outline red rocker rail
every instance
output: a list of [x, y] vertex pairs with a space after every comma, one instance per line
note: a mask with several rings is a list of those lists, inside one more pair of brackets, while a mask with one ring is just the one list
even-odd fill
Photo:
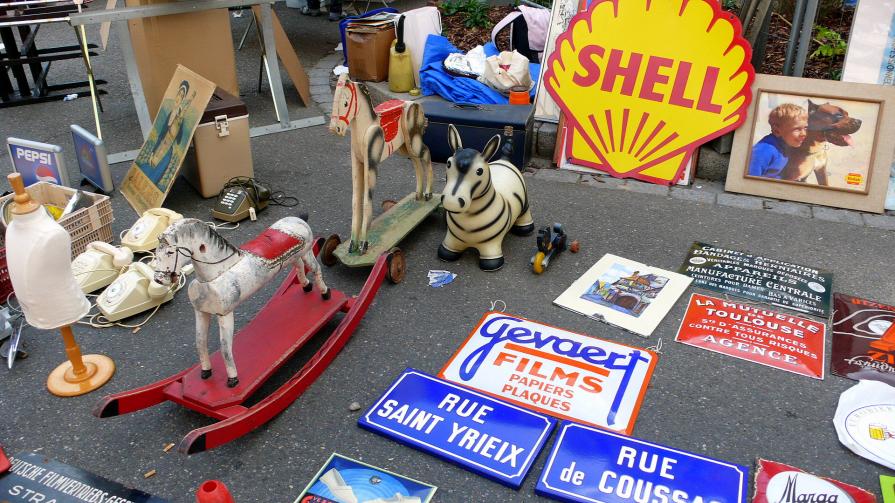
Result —
[[[107, 396], [94, 408], [94, 415], [101, 418], [118, 416], [170, 401], [217, 419], [216, 423], [192, 431], [184, 437], [178, 448], [181, 452], [192, 454], [214, 448], [240, 437], [264, 424], [279, 414], [302, 394], [322, 373], [333, 360], [354, 332], [387, 275], [394, 251], [379, 256], [359, 295], [350, 298], [342, 292], [332, 289], [330, 300], [323, 300], [318, 292], [305, 293], [298, 283], [294, 269], [288, 276], [268, 303], [234, 338], [234, 352], [240, 364], [240, 384], [234, 388], [227, 388], [223, 360], [219, 352], [212, 355], [212, 367], [215, 371], [210, 379], [201, 380], [199, 365], [147, 386]], [[291, 378], [274, 392], [251, 407], [240, 405], [339, 312], [345, 313], [339, 324], [316, 354]], [[323, 240], [315, 241], [316, 254]]]

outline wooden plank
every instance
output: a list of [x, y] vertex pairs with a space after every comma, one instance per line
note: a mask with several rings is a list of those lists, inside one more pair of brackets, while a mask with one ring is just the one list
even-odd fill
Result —
[[352, 253], [348, 252], [350, 241], [343, 242], [335, 251], [334, 255], [345, 265], [351, 267], [365, 267], [372, 266], [380, 255], [396, 245], [440, 205], [441, 194], [434, 194], [430, 200], [417, 201], [414, 193], [410, 193], [389, 210], [375, 219], [371, 224], [367, 234], [369, 245], [367, 252], [363, 254]]
[[[331, 289], [331, 298], [325, 301], [316, 287], [307, 293], [297, 284], [284, 294], [272, 299], [250, 322], [234, 336], [233, 351], [240, 382], [235, 388], [227, 388], [226, 383], [227, 378], [223, 358], [219, 350], [211, 356], [213, 375], [207, 380], [201, 379], [201, 370], [198, 365], [183, 377], [183, 398], [211, 409], [218, 409], [242, 403], [315, 334], [324, 325], [338, 313], [347, 300], [345, 293]], [[217, 334], [209, 333], [210, 340]]]
[[[302, 101], [305, 106], [311, 106], [310, 86], [309, 79], [295, 50], [281, 24], [275, 12], [271, 9], [273, 24], [274, 38], [277, 49], [277, 54], [299, 94]], [[256, 19], [260, 19], [261, 14], [259, 6], [255, 5], [251, 8]]]

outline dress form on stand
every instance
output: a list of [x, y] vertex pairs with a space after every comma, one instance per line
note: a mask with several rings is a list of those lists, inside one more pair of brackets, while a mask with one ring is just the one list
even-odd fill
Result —
[[115, 371], [114, 361], [103, 355], [82, 355], [70, 327], [89, 311], [90, 305], [71, 272], [71, 239], [68, 233], [26, 193], [20, 173], [12, 173], [7, 177], [15, 192], [13, 212], [14, 217], [6, 232], [7, 263], [13, 288], [28, 323], [38, 329], [60, 329], [69, 361], [60, 365], [50, 373], [47, 382], [48, 391], [58, 396], [74, 396], [84, 394], [99, 388], [109, 380]]

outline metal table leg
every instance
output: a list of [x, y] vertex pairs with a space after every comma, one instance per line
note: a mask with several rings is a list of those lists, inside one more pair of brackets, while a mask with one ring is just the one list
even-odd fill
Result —
[[804, 72], [804, 67], [806, 62], [811, 41], [814, 24], [818, 8], [818, 0], [807, 0], [803, 19], [802, 20], [802, 30], [800, 36], [798, 48], [793, 68], [793, 76], [798, 77], [802, 77]]
[[281, 77], [273, 32], [272, 15], [270, 4], [264, 3], [260, 5], [261, 18], [259, 22], [264, 41], [266, 66], [277, 118], [283, 128], [289, 127], [290, 123]]
[[114, 21], [115, 32], [117, 32], [121, 49], [127, 72], [131, 92], [137, 113], [143, 138], [147, 140], [152, 124], [149, 111], [147, 106], [132, 44], [127, 24], [128, 20]]

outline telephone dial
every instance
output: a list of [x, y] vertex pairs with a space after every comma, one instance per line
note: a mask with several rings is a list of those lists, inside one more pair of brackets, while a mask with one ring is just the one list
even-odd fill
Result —
[[[177, 283], [167, 287], [153, 280], [155, 272], [151, 266], [142, 262], [134, 262], [129, 265], [126, 271], [117, 277], [97, 298], [97, 306], [101, 313], [108, 321], [113, 322], [126, 318], [155, 307], [172, 299], [178, 287]], [[181, 270], [186, 276], [192, 272], [192, 265], [188, 264]]]
[[86, 250], [76, 257], [71, 266], [76, 280], [84, 293], [90, 293], [106, 286], [113, 282], [122, 268], [129, 266], [133, 261], [133, 251], [126, 247], [117, 247], [105, 242], [98, 241], [88, 244]]
[[154, 250], [158, 245], [158, 236], [173, 223], [184, 218], [182, 215], [171, 210], [163, 208], [153, 208], [146, 211], [142, 215], [127, 232], [122, 239], [122, 245], [127, 247], [136, 252], [144, 252]]
[[214, 218], [230, 222], [237, 222], [249, 217], [254, 212], [265, 209], [269, 204], [271, 197], [271, 193], [269, 189], [257, 183], [254, 179], [246, 177], [235, 177], [228, 181], [220, 193], [215, 206], [211, 211]]

